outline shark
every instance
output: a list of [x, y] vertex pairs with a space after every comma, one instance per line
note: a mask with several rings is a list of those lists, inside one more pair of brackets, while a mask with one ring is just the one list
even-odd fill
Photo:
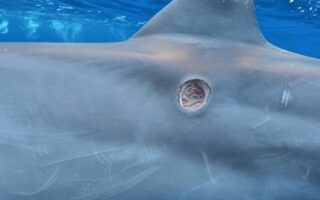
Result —
[[132, 37], [128, 41], [108, 44], [0, 43], [0, 200], [67, 200], [79, 199], [88, 200], [125, 199], [184, 200], [216, 199], [227, 200], [285, 200], [320, 199], [320, 60], [289, 52], [274, 46], [265, 40], [259, 28], [255, 13], [254, 0], [174, 0]]

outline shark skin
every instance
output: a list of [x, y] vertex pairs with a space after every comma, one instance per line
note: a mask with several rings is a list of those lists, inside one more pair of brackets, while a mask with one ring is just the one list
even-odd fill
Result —
[[[125, 199], [184, 200], [215, 199], [228, 200], [271, 200], [320, 199], [320, 61], [282, 50], [266, 42], [259, 30], [254, 13], [254, 2], [249, 0], [177, 0], [172, 2], [131, 39], [125, 42], [110, 44], [38, 44], [0, 43], [0, 200], [58, 200], [81, 199], [86, 200]], [[181, 85], [191, 79], [201, 79], [210, 86], [211, 92], [205, 105], [200, 110], [188, 111], [180, 107], [178, 98]]]

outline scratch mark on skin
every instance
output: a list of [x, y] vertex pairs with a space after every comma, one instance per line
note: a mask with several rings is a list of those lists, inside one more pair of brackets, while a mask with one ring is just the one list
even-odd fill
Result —
[[207, 173], [208, 173], [209, 179], [211, 184], [215, 185], [217, 180], [219, 179], [219, 177], [215, 178], [213, 177], [212, 172], [210, 168], [210, 166], [207, 155], [205, 152], [201, 152], [205, 165]]
[[37, 147], [35, 148], [40, 150], [38, 151], [33, 151], [32, 153], [35, 159], [39, 159], [43, 157], [44, 155], [48, 155], [48, 151], [44, 144], [43, 143], [42, 139], [41, 141], [40, 139], [39, 143], [36, 143], [33, 145]]
[[6, 136], [1, 135], [0, 138], [0, 144], [13, 146], [29, 150], [33, 152], [36, 152], [40, 154], [45, 153], [44, 151], [43, 153], [43, 149], [40, 149], [33, 146], [30, 146], [29, 141], [26, 139], [21, 138], [17, 138]]
[[[7, 139], [15, 141], [27, 142], [25, 143], [30, 142], [28, 139], [22, 137], [24, 136], [15, 134], [8, 133], [1, 133], [0, 136], [0, 138]], [[14, 137], [10, 136], [12, 135], [16, 137]]]
[[110, 159], [110, 163], [109, 161], [110, 164], [108, 168], [106, 170], [107, 181], [111, 184], [113, 184], [112, 175], [112, 171], [114, 164], [115, 160], [114, 162], [114, 159]]
[[0, 144], [14, 146], [18, 147], [32, 151], [40, 151], [40, 150], [26, 145], [18, 144], [7, 142], [0, 141]]
[[43, 143], [43, 139], [40, 137], [39, 139], [35, 138], [29, 139], [32, 141], [31, 144], [31, 145], [35, 147], [35, 149], [39, 149], [39, 151], [32, 151], [33, 158], [37, 160], [37, 159], [41, 159], [42, 158], [46, 155], [48, 155], [48, 151], [44, 144]]
[[102, 200], [108, 199], [127, 191], [135, 186], [140, 183], [146, 180], [152, 175], [158, 171], [160, 169], [157, 167], [150, 167], [150, 168], [132, 178], [133, 179], [128, 180], [121, 184], [114, 185], [106, 189], [105, 191], [97, 192], [88, 196], [77, 198], [73, 198], [80, 200], [80, 199], [85, 200]]
[[292, 138], [293, 144], [298, 150], [301, 146], [301, 143], [299, 139], [292, 134], [294, 133], [290, 133], [291, 138]]
[[280, 153], [268, 154], [262, 155], [258, 158], [263, 159], [265, 159], [270, 160], [268, 159], [275, 160], [280, 160], [285, 158], [290, 154], [286, 152], [278, 152]]
[[45, 183], [36, 190], [33, 192], [10, 192], [12, 193], [25, 196], [32, 196], [38, 194], [43, 191], [49, 189], [55, 182], [57, 178], [57, 174], [60, 170], [60, 167], [58, 167], [52, 174]]
[[271, 118], [269, 114], [268, 116], [267, 116], [262, 120], [258, 122], [251, 126], [253, 127], [250, 128], [255, 129], [261, 126], [270, 121]]
[[289, 104], [292, 99], [292, 96], [289, 90], [284, 90], [282, 96], [281, 101], [281, 105], [285, 107], [286, 108]]
[[109, 181], [110, 183], [112, 182], [111, 175], [111, 169], [113, 166], [113, 164], [114, 160], [109, 158], [105, 155], [101, 154], [97, 154], [98, 156], [97, 160], [98, 158], [100, 161], [98, 162], [101, 162], [105, 167], [103, 177], [104, 182]]
[[42, 142], [41, 148], [45, 154], [49, 154], [49, 153], [45, 145], [44, 146]]
[[302, 177], [304, 180], [308, 180], [309, 177], [311, 172], [311, 168], [312, 167], [308, 166], [305, 173]]
[[61, 164], [66, 162], [70, 162], [75, 160], [82, 159], [87, 157], [91, 157], [96, 155], [97, 154], [102, 154], [109, 153], [120, 150], [129, 148], [127, 147], [117, 147], [119, 148], [115, 148], [109, 149], [99, 152], [90, 153], [76, 156], [55, 161], [42, 165], [41, 167], [47, 167], [49, 166]]
[[111, 185], [112, 183], [112, 176], [111, 178], [112, 172], [112, 168], [114, 164], [114, 162], [115, 162], [113, 158], [108, 158], [108, 156], [107, 156], [100, 152], [101, 153], [97, 152], [94, 152], [94, 155], [99, 162], [103, 165], [105, 166], [104, 173], [103, 178], [104, 176], [104, 182], [108, 181]]
[[102, 157], [104, 156], [100, 154], [102, 153], [96, 152], [94, 152], [94, 155], [99, 162], [103, 165], [107, 165], [108, 163], [108, 161], [104, 158], [106, 157]]
[[135, 162], [131, 164], [120, 170], [121, 173], [125, 172], [130, 169], [140, 164], [140, 161], [136, 161], [138, 162]]

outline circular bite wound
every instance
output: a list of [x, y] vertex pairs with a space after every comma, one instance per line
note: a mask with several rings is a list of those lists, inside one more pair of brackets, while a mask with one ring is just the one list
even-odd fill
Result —
[[180, 91], [179, 96], [179, 103], [181, 107], [189, 111], [193, 112], [198, 110], [202, 108], [207, 103], [209, 95], [210, 95], [210, 88], [208, 84], [202, 80], [198, 79], [193, 79], [195, 80], [190, 80], [183, 84]]

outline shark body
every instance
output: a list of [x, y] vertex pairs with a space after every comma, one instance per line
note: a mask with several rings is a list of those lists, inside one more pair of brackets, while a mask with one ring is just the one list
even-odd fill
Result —
[[[25, 44], [0, 43], [0, 199], [10, 200], [71, 199], [154, 199], [165, 200], [221, 199], [226, 200], [241, 199], [320, 199], [320, 103], [320, 61], [278, 49], [265, 41], [257, 26], [253, 1], [233, 0], [176, 0], [163, 10], [129, 41], [112, 44]], [[208, 99], [200, 110], [190, 111], [183, 109], [179, 103], [179, 93], [183, 83], [196, 78], [207, 83], [211, 90]]]

